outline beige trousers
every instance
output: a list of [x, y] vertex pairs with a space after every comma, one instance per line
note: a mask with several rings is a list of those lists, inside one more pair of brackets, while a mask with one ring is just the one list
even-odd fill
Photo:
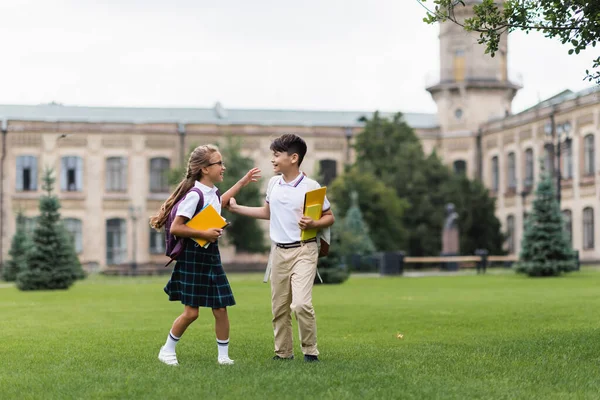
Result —
[[275, 247], [272, 254], [271, 282], [273, 323], [276, 355], [286, 358], [293, 354], [292, 311], [296, 316], [299, 329], [299, 335], [303, 354], [318, 355], [317, 344], [317, 335], [315, 314], [312, 303], [312, 290], [315, 277], [318, 257], [317, 243], [313, 242], [302, 245], [298, 248], [286, 249]]

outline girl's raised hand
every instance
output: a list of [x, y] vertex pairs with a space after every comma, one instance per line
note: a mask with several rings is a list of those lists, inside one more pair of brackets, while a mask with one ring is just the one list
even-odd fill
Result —
[[243, 186], [245, 186], [250, 183], [253, 182], [257, 182], [261, 177], [261, 170], [258, 168], [254, 168], [250, 170], [249, 170], [247, 174], [240, 180]]

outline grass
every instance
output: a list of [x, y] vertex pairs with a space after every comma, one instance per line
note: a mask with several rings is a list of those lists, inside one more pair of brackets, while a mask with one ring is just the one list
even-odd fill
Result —
[[236, 364], [232, 366], [217, 366], [212, 314], [206, 309], [178, 343], [179, 368], [164, 366], [155, 357], [182, 305], [168, 302], [162, 290], [166, 278], [117, 278], [93, 277], [64, 292], [19, 292], [12, 286], [0, 285], [0, 399], [132, 398], [137, 399], [197, 398], [234, 399], [474, 399], [597, 399], [600, 392], [600, 319], [600, 271], [585, 269], [562, 278], [532, 279], [512, 274], [411, 278], [352, 278], [341, 286], [315, 287], [314, 295], [322, 363], [304, 364], [295, 332], [296, 360], [289, 362], [273, 362], [269, 287], [261, 282], [261, 275], [230, 275], [238, 305], [229, 309], [232, 327], [230, 353]]

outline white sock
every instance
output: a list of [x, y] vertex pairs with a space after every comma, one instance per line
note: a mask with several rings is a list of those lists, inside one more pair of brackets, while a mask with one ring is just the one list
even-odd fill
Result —
[[221, 340], [217, 339], [218, 351], [218, 356], [219, 358], [224, 357], [228, 357], [228, 351], [229, 339], [223, 340]]
[[166, 342], [164, 346], [164, 351], [171, 353], [175, 353], [175, 349], [176, 345], [180, 339], [180, 337], [175, 336], [171, 331], [168, 336]]

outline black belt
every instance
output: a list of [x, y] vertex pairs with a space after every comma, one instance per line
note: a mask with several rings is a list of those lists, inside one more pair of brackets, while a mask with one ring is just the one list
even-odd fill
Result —
[[303, 244], [307, 243], [316, 242], [316, 238], [312, 238], [304, 241], [298, 241], [290, 243], [276, 243], [276, 246], [283, 249], [288, 249], [301, 247]]

